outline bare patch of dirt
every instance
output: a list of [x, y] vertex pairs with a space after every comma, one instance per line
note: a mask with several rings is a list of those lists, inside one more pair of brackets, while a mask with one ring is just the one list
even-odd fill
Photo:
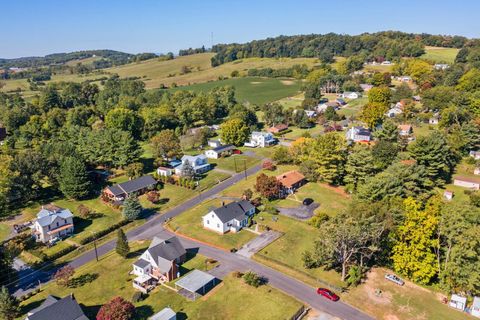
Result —
[[287, 86], [295, 84], [294, 83], [294, 81], [290, 80], [281, 80], [281, 82], [283, 85], [287, 85]]
[[255, 85], [256, 84], [260, 84], [263, 82], [253, 81], [255, 82], [250, 82], [250, 83]]

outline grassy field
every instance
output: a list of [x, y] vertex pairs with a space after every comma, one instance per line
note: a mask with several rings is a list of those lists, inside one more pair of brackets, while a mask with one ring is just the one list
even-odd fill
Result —
[[260, 162], [260, 159], [244, 155], [233, 155], [227, 158], [213, 159], [209, 159], [209, 163], [215, 164], [215, 168], [221, 169], [233, 172], [239, 172], [244, 170], [244, 168], [248, 169], [248, 168], [252, 167]]
[[298, 94], [301, 87], [301, 82], [297, 80], [283, 80], [275, 78], [243, 77], [239, 78], [233, 78], [225, 80], [194, 84], [189, 86], [185, 86], [169, 89], [170, 91], [187, 90], [191, 90], [196, 92], [203, 91], [209, 91], [215, 87], [229, 85], [234, 86], [236, 90], [235, 94], [238, 101], [241, 102], [247, 101], [254, 104], [262, 104], [275, 101], [287, 97]]
[[204, 229], [202, 223], [202, 216], [208, 213], [211, 209], [222, 206], [222, 200], [218, 199], [205, 200], [202, 204], [201, 204], [191, 209], [172, 219], [168, 224], [170, 228], [181, 233], [196, 239], [216, 245], [225, 249], [238, 248], [255, 237], [256, 235], [246, 230], [243, 230], [237, 233], [227, 233], [222, 235], [209, 230]]
[[459, 49], [454, 48], [432, 47], [427, 46], [426, 48], [425, 46], [425, 53], [420, 57], [435, 62], [453, 63], [457, 54], [459, 50]]
[[[185, 317], [180, 319], [202, 319], [209, 315], [208, 319], [225, 319], [234, 314], [240, 314], [240, 319], [249, 319], [256, 314], [266, 314], [265, 319], [286, 319], [300, 308], [301, 304], [292, 298], [267, 286], [258, 289], [245, 285], [242, 280], [229, 276], [205, 297], [193, 302], [187, 300], [173, 291], [164, 287], [159, 287], [152, 291], [146, 299], [136, 304], [137, 312], [135, 319], [145, 319], [164, 308], [168, 306]], [[147, 246], [147, 242], [131, 243], [133, 253], [125, 260], [113, 252], [101, 258], [99, 262], [92, 262], [76, 270], [73, 282], [78, 284], [68, 288], [60, 287], [53, 282], [42, 287], [42, 292], [23, 302], [22, 307], [23, 314], [36, 307], [50, 294], [62, 297], [72, 293], [81, 304], [87, 316], [93, 319], [101, 306], [114, 296], [121, 296], [128, 300], [132, 298], [134, 291], [130, 281], [135, 277], [129, 274], [132, 264]], [[205, 265], [205, 256], [196, 255], [182, 265], [181, 271], [185, 273], [193, 269], [203, 269]], [[257, 299], [258, 295], [262, 299]]]
[[341, 108], [338, 112], [339, 115], [344, 115], [347, 117], [354, 117], [358, 118], [359, 115], [363, 106], [368, 102], [368, 98], [364, 96], [364, 97], [359, 98], [354, 100], [350, 100], [347, 105]]

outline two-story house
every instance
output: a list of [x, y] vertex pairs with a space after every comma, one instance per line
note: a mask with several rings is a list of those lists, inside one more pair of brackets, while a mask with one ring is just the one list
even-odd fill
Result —
[[369, 142], [371, 139], [371, 134], [370, 130], [362, 127], [356, 126], [358, 127], [353, 127], [348, 130], [346, 134], [346, 139], [351, 141], [358, 142]]
[[187, 162], [192, 166], [195, 173], [196, 174], [201, 174], [206, 172], [210, 170], [211, 166], [208, 162], [207, 157], [203, 154], [192, 156], [188, 155], [184, 155], [181, 159], [181, 164], [175, 167], [175, 174], [181, 176], [182, 176], [184, 169], [184, 167]]
[[177, 237], [174, 236], [166, 239], [158, 237], [154, 237], [149, 247], [140, 257], [137, 261], [133, 263], [133, 268], [132, 273], [137, 276], [133, 283], [134, 288], [141, 290], [152, 283], [152, 281], [159, 282], [169, 282], [179, 277], [179, 265], [186, 261], [186, 250], [180, 242]]
[[254, 131], [251, 135], [251, 138], [249, 142], [245, 143], [245, 146], [250, 147], [264, 147], [276, 144], [276, 140], [270, 132], [258, 132]]
[[255, 207], [247, 200], [243, 200], [236, 202], [232, 202], [226, 205], [222, 205], [221, 207], [214, 209], [202, 217], [202, 221], [204, 228], [223, 234], [230, 231], [233, 232], [237, 232], [248, 224], [248, 218], [254, 215], [255, 211]]
[[36, 241], [46, 243], [55, 238], [61, 238], [73, 233], [74, 229], [73, 219], [73, 215], [70, 210], [61, 208], [52, 204], [41, 207], [43, 208], [40, 211], [37, 215], [37, 219], [33, 222], [33, 231]]

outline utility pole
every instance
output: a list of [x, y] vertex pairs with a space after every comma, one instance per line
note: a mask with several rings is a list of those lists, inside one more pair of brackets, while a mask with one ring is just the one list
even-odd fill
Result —
[[234, 156], [234, 163], [235, 169], [235, 173], [239, 172], [238, 171], [237, 168], [236, 159]]
[[98, 256], [97, 248], [96, 243], [96, 239], [93, 240], [94, 244], [94, 247], [96, 258], [97, 263], [99, 261]]
[[244, 160], [244, 170], [245, 180], [247, 180], [247, 172], [246, 163], [246, 159], [242, 159]]

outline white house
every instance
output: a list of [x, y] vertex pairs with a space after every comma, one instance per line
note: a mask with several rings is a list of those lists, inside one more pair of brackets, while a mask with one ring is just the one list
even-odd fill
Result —
[[439, 121], [439, 114], [437, 113], [435, 114], [431, 117], [429, 119], [429, 124], [434, 125], [438, 125]]
[[357, 92], [345, 92], [340, 95], [343, 98], [352, 99], [350, 100], [354, 99], [358, 99], [360, 96], [361, 95]]
[[221, 146], [222, 145], [220, 141], [218, 140], [209, 140], [208, 142], [208, 146], [212, 148], [216, 148]]
[[471, 309], [471, 315], [476, 317], [480, 318], [480, 297], [474, 297]]
[[353, 127], [348, 130], [346, 134], [346, 139], [349, 140], [356, 142], [367, 142], [371, 141], [371, 134], [370, 130], [362, 127], [356, 126], [358, 127]]
[[233, 150], [235, 150], [236, 149], [234, 145], [223, 145], [225, 146], [221, 146], [205, 151], [205, 155], [207, 158], [216, 159], [221, 158], [219, 157], [226, 156], [232, 154]]
[[399, 76], [397, 79], [402, 82], [411, 82], [412, 80], [413, 79], [409, 76]]
[[160, 176], [166, 176], [168, 177], [172, 175], [175, 171], [175, 169], [167, 167], [163, 167], [161, 166], [157, 168], [157, 174]]
[[138, 277], [133, 280], [133, 286], [137, 289], [143, 291], [147, 289], [147, 287], [159, 281], [163, 282], [167, 281], [171, 281], [179, 277], [179, 265], [186, 261], [186, 250], [175, 236], [169, 238], [165, 239], [158, 237], [154, 237], [149, 247], [132, 266], [133, 268], [132, 273]]
[[273, 145], [277, 142], [276, 141], [273, 136], [272, 133], [266, 132], [259, 132], [253, 131], [255, 132], [252, 132], [250, 141], [245, 143], [245, 146], [250, 147], [264, 147], [268, 146]]
[[390, 62], [392, 61], [386, 60], [382, 62], [381, 61], [381, 65], [391, 65], [394, 63]]
[[74, 229], [73, 219], [73, 215], [70, 210], [61, 208], [51, 204], [49, 205], [43, 206], [39, 213], [37, 214], [37, 218], [34, 222], [33, 227], [33, 231], [36, 241], [45, 243], [55, 238], [61, 238], [73, 233]]
[[450, 307], [463, 311], [465, 310], [467, 299], [468, 298], [464, 297], [454, 294], [452, 294], [449, 304]]
[[449, 68], [449, 65], [447, 64], [442, 63], [438, 63], [434, 65], [434, 69], [437, 70], [445, 70]]
[[316, 115], [316, 111], [312, 110], [305, 110], [305, 114], [306, 114], [308, 118], [314, 118]]
[[451, 191], [445, 190], [443, 195], [444, 199], [449, 201], [453, 199], [453, 192]]
[[470, 150], [469, 155], [472, 157], [476, 160], [480, 160], [480, 150], [476, 150], [478, 151], [471, 151]]
[[474, 170], [474, 174], [476, 175], [480, 175], [480, 167], [476, 167]]
[[480, 179], [475, 177], [455, 176], [454, 179], [454, 185], [474, 190], [480, 190]]
[[233, 232], [237, 232], [247, 225], [249, 216], [250, 218], [255, 212], [255, 208], [248, 200], [241, 200], [243, 201], [233, 202], [222, 206], [211, 211], [202, 217], [202, 221], [204, 228], [223, 234], [230, 231]]
[[393, 118], [403, 113], [402, 109], [395, 105], [393, 108], [389, 109], [385, 115], [388, 117]]
[[199, 155], [192, 156], [188, 155], [184, 155], [181, 159], [182, 163], [176, 167], [175, 168], [175, 174], [179, 175], [180, 177], [183, 173], [183, 169], [185, 165], [187, 162], [192, 166], [195, 173], [196, 174], [201, 174], [206, 172], [210, 170], [211, 168], [210, 164], [208, 163], [207, 158], [205, 155], [201, 154]]

